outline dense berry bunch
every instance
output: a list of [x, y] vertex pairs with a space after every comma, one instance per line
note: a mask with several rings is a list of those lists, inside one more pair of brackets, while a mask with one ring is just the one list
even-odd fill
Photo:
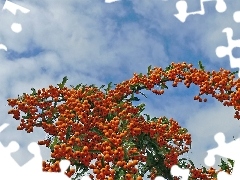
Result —
[[[39, 141], [39, 145], [45, 145], [51, 148], [52, 151], [50, 163], [43, 162], [43, 167], [44, 171], [59, 171], [59, 161], [62, 159], [69, 159], [72, 165], [76, 165], [76, 169], [68, 169], [67, 173], [70, 178], [75, 172], [81, 171], [85, 172], [90, 168], [96, 176], [96, 179], [135, 179], [140, 180], [149, 169], [150, 173], [151, 179], [159, 175], [170, 179], [170, 170], [171, 166], [176, 164], [183, 166], [179, 161], [178, 156], [188, 152], [191, 141], [191, 135], [174, 120], [164, 117], [148, 119], [146, 120], [141, 113], [144, 109], [144, 103], [137, 106], [132, 106], [132, 102], [139, 99], [133, 95], [141, 93], [141, 89], [147, 89], [158, 95], [162, 95], [166, 87], [166, 82], [171, 81], [173, 82], [172, 86], [176, 88], [179, 82], [183, 82], [189, 88], [192, 82], [200, 87], [200, 93], [193, 98], [200, 102], [208, 100], [200, 98], [204, 94], [210, 94], [221, 102], [226, 106], [232, 106], [236, 109], [235, 118], [240, 119], [239, 111], [240, 109], [239, 98], [240, 90], [238, 91], [240, 84], [239, 80], [234, 81], [234, 74], [221, 68], [219, 72], [207, 72], [203, 69], [192, 68], [192, 64], [180, 63], [177, 64], [173, 63], [164, 70], [156, 67], [152, 69], [149, 67], [147, 75], [137, 74], [135, 72], [133, 78], [118, 84], [113, 90], [110, 83], [104, 94], [101, 89], [94, 86], [79, 85], [70, 89], [64, 86], [67, 80], [66, 76], [62, 83], [55, 87], [51, 86], [47, 89], [43, 89], [36, 91], [32, 89], [33, 93], [24, 95], [16, 99], [8, 99], [8, 104], [13, 108], [9, 112], [17, 120], [21, 120], [18, 130], [26, 130], [28, 133], [33, 132], [33, 127], [42, 127], [52, 138]], [[191, 178], [196, 178], [207, 179], [216, 176], [216, 170], [212, 168], [208, 170], [204, 169], [197, 169], [192, 165], [188, 164], [185, 168], [190, 168], [191, 172]], [[155, 85], [161, 86], [161, 89], [155, 89]], [[20, 111], [26, 114], [20, 118]], [[236, 91], [231, 89], [235, 87]], [[95, 163], [91, 161], [95, 159]], [[91, 173], [90, 177], [94, 177]]]

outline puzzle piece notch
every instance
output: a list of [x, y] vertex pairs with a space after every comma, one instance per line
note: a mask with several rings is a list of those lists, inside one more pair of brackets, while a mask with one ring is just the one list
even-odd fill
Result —
[[[238, 47], [240, 47], [240, 39], [234, 40], [232, 39], [233, 35], [233, 31], [232, 28], [228, 27], [224, 29], [223, 30], [222, 32], [226, 33], [228, 43], [228, 47], [222, 46], [218, 46], [215, 51], [216, 55], [220, 58], [224, 57], [228, 55], [229, 57], [230, 63], [230, 67], [233, 68], [240, 68], [240, 58], [237, 58], [233, 57], [232, 52], [233, 48]], [[238, 76], [240, 77], [240, 72], [239, 70]], [[238, 12], [237, 15], [240, 15], [240, 12]], [[240, 21], [240, 16], [239, 19]]]
[[[71, 163], [67, 160], [61, 160], [59, 165], [60, 165], [61, 172], [43, 172], [42, 169], [42, 159], [39, 145], [35, 142], [30, 143], [28, 146], [28, 151], [34, 155], [34, 158], [33, 158], [25, 164], [23, 166], [19, 166], [17, 162], [11, 157], [11, 153], [15, 152], [19, 150], [19, 145], [17, 142], [13, 141], [9, 143], [7, 147], [4, 147], [1, 142], [0, 145], [0, 179], [4, 179], [7, 177], [10, 179], [20, 179], [31, 180], [36, 179], [36, 177], [39, 179], [51, 180], [55, 179], [62, 180], [71, 180], [65, 174], [65, 172]], [[6, 124], [1, 125], [0, 128], [0, 132], [2, 132], [9, 124], [4, 123]], [[80, 179], [83, 180], [92, 180], [87, 176], [85, 176]]]
[[[13, 159], [11, 156], [11, 153], [18, 151], [19, 147], [19, 144], [17, 142], [13, 141], [12, 142], [11, 141], [7, 147], [4, 147], [1, 142], [0, 145], [0, 159], [2, 163], [0, 163], [0, 171], [6, 175], [11, 174], [11, 170], [8, 166], [9, 162], [11, 164], [11, 168], [16, 169], [20, 168], [19, 167], [19, 165]], [[1, 132], [10, 124], [8, 124], [5, 123], [0, 126], [0, 132]]]
[[[182, 180], [188, 180], [189, 175], [190, 171], [189, 169], [183, 169], [181, 168], [177, 165], [173, 165], [171, 168], [171, 175], [174, 176], [181, 176], [182, 178]], [[154, 179], [157, 180], [165, 180], [163, 177], [159, 176], [158, 176]]]
[[[240, 166], [240, 157], [238, 157], [238, 153], [240, 148], [240, 138], [234, 140], [228, 143], [225, 142], [225, 136], [222, 132], [215, 134], [214, 138], [218, 145], [218, 147], [207, 151], [208, 154], [204, 161], [207, 166], [213, 166], [215, 163], [215, 155], [217, 155], [234, 160], [234, 166], [231, 175], [227, 173], [222, 171], [217, 174], [217, 179], [220, 180], [238, 180], [240, 177], [240, 170], [239, 172]], [[174, 176], [182, 176], [182, 180], [187, 180], [189, 175], [189, 169], [182, 169], [177, 166], [178, 165], [173, 165], [171, 169], [171, 174]], [[156, 180], [165, 180], [163, 177], [159, 176], [154, 179]]]
[[0, 133], [7, 127], [10, 125], [7, 123], [5, 123], [1, 125], [0, 128]]
[[[2, 9], [3, 10], [7, 10], [11, 12], [12, 14], [16, 15], [17, 10], [21, 11], [22, 13], [26, 13], [25, 14], [30, 12], [30, 10], [21, 6], [18, 5], [7, 0], [6, 0]], [[22, 25], [18, 23], [14, 22], [11, 26], [12, 31], [16, 33], [20, 33], [22, 30]], [[3, 44], [0, 44], [0, 49], [2, 49], [6, 51], [7, 51], [7, 47]]]
[[235, 13], [234, 11], [233, 18], [236, 23], [240, 23], [240, 11], [236, 11]]
[[221, 133], [217, 133], [214, 138], [218, 145], [218, 147], [207, 151], [208, 154], [204, 160], [204, 161], [207, 166], [213, 166], [215, 163], [215, 155], [217, 155], [234, 160], [234, 165], [233, 170], [231, 175], [230, 175], [225, 172], [219, 172], [217, 176], [218, 178], [218, 180], [235, 180], [239, 179], [240, 175], [240, 170], [239, 172], [240, 166], [240, 157], [238, 157], [238, 155], [240, 147], [240, 138], [239, 138], [228, 143], [225, 143], [225, 136], [224, 134], [220, 132]]
[[216, 1], [215, 9], [220, 13], [221, 13], [225, 12], [227, 8], [226, 4], [224, 0], [200, 0], [201, 9], [199, 11], [191, 12], [187, 12], [188, 6], [186, 1], [185, 0], [181, 0], [177, 2], [176, 3], [176, 8], [178, 12], [179, 13], [173, 15], [182, 22], [185, 22], [187, 17], [190, 15], [194, 15], [197, 14], [201, 15], [205, 14], [205, 11], [203, 3], [209, 1]]
[[[5, 9], [9, 11], [13, 14], [16, 15], [17, 10], [21, 11], [22, 13], [26, 13], [25, 14], [30, 12], [30, 10], [21, 6], [18, 5], [7, 0], [6, 1], [2, 9], [2, 10], [6, 10]], [[13, 23], [11, 26], [12, 31], [16, 33], [18, 33], [22, 31], [22, 27], [21, 24], [17, 23]]]

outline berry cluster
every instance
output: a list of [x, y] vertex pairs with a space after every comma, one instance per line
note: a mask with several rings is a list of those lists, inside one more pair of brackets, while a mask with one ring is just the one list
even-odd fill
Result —
[[[164, 70], [156, 67], [152, 69], [149, 66], [147, 75], [138, 74], [134, 73], [134, 77], [117, 85], [113, 90], [110, 82], [104, 94], [101, 89], [94, 86], [79, 85], [70, 89], [64, 86], [67, 80], [65, 76], [62, 83], [55, 87], [50, 85], [48, 89], [43, 89], [36, 91], [32, 88], [33, 94], [23, 94], [23, 96], [16, 99], [8, 99], [9, 106], [13, 107], [8, 113], [13, 115], [16, 120], [21, 120], [18, 130], [26, 130], [28, 133], [33, 132], [33, 127], [42, 127], [44, 131], [54, 138], [38, 141], [39, 145], [45, 145], [51, 148], [52, 151], [50, 163], [43, 162], [43, 171], [59, 171], [59, 162], [62, 158], [70, 160], [71, 164], [76, 166], [76, 169], [68, 169], [66, 174], [70, 177], [75, 173], [81, 170], [85, 172], [91, 168], [97, 179], [122, 179], [130, 180], [134, 179], [141, 180], [144, 174], [149, 170], [151, 179], [153, 179], [157, 176], [169, 177], [171, 167], [176, 164], [181, 165], [178, 160], [178, 156], [188, 152], [191, 141], [191, 135], [187, 132], [185, 128], [181, 128], [177, 121], [163, 117], [150, 119], [146, 120], [141, 114], [144, 109], [144, 104], [137, 106], [132, 106], [132, 101], [140, 100], [133, 94], [140, 94], [142, 89], [147, 89], [158, 95], [162, 95], [167, 87], [165, 82], [172, 81], [172, 86], [176, 88], [179, 82], [183, 82], [188, 89], [192, 83], [200, 87], [200, 93], [193, 98], [200, 102], [208, 100], [200, 98], [204, 94], [210, 94], [226, 106], [232, 106], [236, 109], [235, 118], [240, 119], [239, 111], [240, 107], [239, 101], [240, 99], [240, 80], [234, 81], [234, 73], [222, 69], [218, 72], [206, 72], [201, 66], [200, 69], [192, 68], [192, 64], [180, 63], [171, 63], [171, 65]], [[208, 170], [204, 169], [197, 169], [192, 165], [188, 164], [185, 168], [190, 168], [191, 178], [209, 179], [216, 175], [216, 170], [212, 168]], [[27, 115], [20, 118], [20, 111]], [[161, 86], [161, 89], [155, 89], [155, 85]], [[91, 173], [90, 177], [95, 178]], [[90, 162], [95, 159], [95, 163]], [[231, 89], [235, 87], [236, 91]]]

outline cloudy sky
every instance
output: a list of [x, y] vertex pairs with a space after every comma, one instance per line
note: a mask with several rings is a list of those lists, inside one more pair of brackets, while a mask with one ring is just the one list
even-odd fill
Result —
[[[207, 70], [218, 70], [222, 67], [234, 71], [239, 70], [231, 68], [228, 56], [221, 58], [216, 57], [215, 49], [219, 46], [228, 46], [226, 34], [221, 31], [228, 26], [233, 29], [233, 39], [240, 39], [240, 23], [236, 23], [233, 19], [233, 13], [240, 9], [240, 2], [236, 0], [225, 0], [228, 9], [221, 14], [215, 10], [216, 1], [204, 2], [205, 15], [189, 15], [184, 23], [178, 20], [174, 15], [178, 13], [176, 7], [177, 0], [123, 0], [112, 3], [106, 3], [102, 0], [41, 0], [15, 0], [11, 2], [31, 10], [26, 14], [17, 11], [16, 16], [7, 10], [2, 10], [0, 17], [0, 44], [6, 45], [7, 51], [0, 49], [0, 103], [0, 124], [7, 123], [11, 125], [1, 133], [0, 140], [5, 147], [13, 140], [19, 142], [20, 150], [12, 155], [19, 164], [23, 165], [33, 157], [27, 150], [28, 143], [45, 138], [44, 130], [35, 129], [33, 134], [15, 130], [19, 123], [6, 113], [10, 108], [7, 104], [7, 98], [15, 98], [23, 93], [31, 93], [31, 88], [40, 89], [52, 85], [56, 86], [64, 76], [69, 76], [67, 86], [80, 84], [95, 84], [99, 86], [110, 82], [119, 83], [132, 77], [133, 73], [146, 73], [148, 65], [165, 67], [172, 62], [186, 62], [196, 65], [200, 59]], [[233, 118], [235, 110], [231, 107], [224, 107], [220, 102], [208, 96], [208, 103], [200, 103], [192, 99], [198, 94], [199, 88], [192, 86], [188, 90], [183, 84], [174, 89], [169, 82], [169, 88], [162, 97], [146, 92], [147, 99], [143, 97], [141, 102], [146, 103], [146, 108], [145, 112], [153, 117], [167, 116], [178, 121], [182, 127], [186, 127], [192, 135], [192, 148], [186, 156], [192, 159], [197, 168], [202, 166], [209, 149], [217, 147], [214, 137], [216, 133], [221, 132], [225, 134], [227, 142], [239, 137], [240, 122]], [[200, 0], [187, 0], [188, 12], [200, 11]], [[12, 31], [11, 26], [14, 22], [22, 24], [22, 30], [19, 34]], [[46, 160], [50, 157], [50, 150], [41, 146], [42, 157]], [[240, 58], [240, 49], [235, 48], [232, 55], [236, 58]], [[1, 0], [0, 7], [1, 9], [6, 1]]]

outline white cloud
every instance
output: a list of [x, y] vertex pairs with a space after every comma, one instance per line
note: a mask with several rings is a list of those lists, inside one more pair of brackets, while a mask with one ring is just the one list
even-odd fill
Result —
[[[37, 141], [45, 136], [44, 132], [39, 130], [30, 135], [22, 131], [15, 131], [19, 122], [7, 114], [9, 107], [5, 106], [7, 98], [13, 98], [24, 92], [30, 93], [31, 88], [39, 89], [60, 83], [62, 78], [67, 75], [69, 80], [67, 85], [75, 85], [80, 83], [101, 85], [113, 81], [117, 83], [130, 78], [134, 72], [146, 73], [148, 65], [164, 67], [174, 61], [194, 61], [203, 58], [208, 62], [207, 69], [212, 69], [219, 61], [214, 54], [216, 46], [224, 44], [224, 36], [220, 36], [222, 28], [231, 23], [232, 11], [236, 6], [231, 2], [224, 16], [214, 11], [203, 16], [198, 15], [190, 16], [183, 24], [172, 15], [176, 13], [175, 2], [151, 0], [152, 1], [131, 2], [123, 1], [107, 4], [103, 1], [85, 0], [79, 1], [75, 0], [65, 1], [25, 1], [14, 2], [31, 10], [27, 15], [19, 13], [15, 16], [7, 11], [3, 11], [0, 17], [1, 26], [0, 31], [0, 42], [8, 46], [8, 52], [0, 50], [0, 76], [1, 90], [0, 119], [4, 122], [11, 122], [11, 126], [3, 134], [2, 141], [6, 144], [12, 140], [17, 140], [25, 150], [30, 141]], [[170, 89], [162, 97], [150, 96], [147, 101], [146, 112], [152, 116], [163, 116], [172, 117], [188, 128], [193, 137], [192, 160], [198, 164], [202, 162], [207, 148], [214, 146], [214, 134], [218, 131], [225, 132], [230, 141], [232, 135], [237, 135], [238, 121], [232, 118], [234, 113], [230, 108], [223, 107], [220, 103], [216, 104], [212, 102], [205, 106], [192, 100], [195, 89], [178, 87], [177, 89]], [[18, 35], [10, 30], [11, 24], [15, 21], [22, 24], [23, 30]], [[42, 148], [43, 158], [49, 157], [49, 150]], [[26, 162], [26, 154], [19, 156], [18, 160], [22, 163]], [[197, 9], [199, 5], [191, 4], [191, 10]], [[237, 29], [239, 25], [233, 24], [233, 28]]]

